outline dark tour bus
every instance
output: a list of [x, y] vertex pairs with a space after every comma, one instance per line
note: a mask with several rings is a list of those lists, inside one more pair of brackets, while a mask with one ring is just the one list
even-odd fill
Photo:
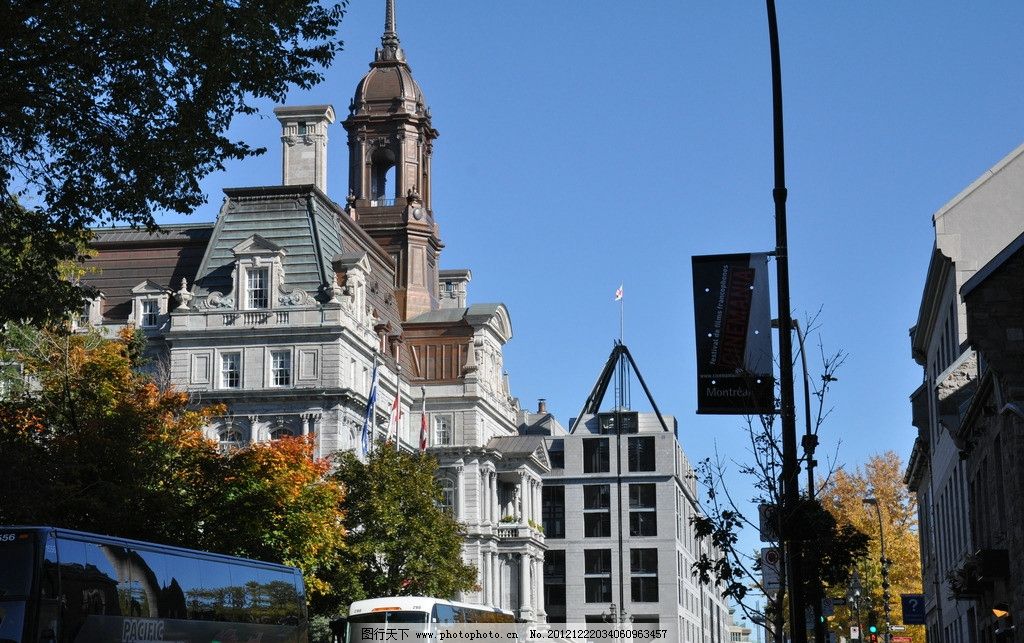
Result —
[[0, 526], [0, 643], [131, 642], [171, 641], [195, 643], [257, 641], [264, 643], [298, 643], [307, 641], [307, 621], [304, 587], [300, 571], [292, 567], [186, 549], [49, 527]]

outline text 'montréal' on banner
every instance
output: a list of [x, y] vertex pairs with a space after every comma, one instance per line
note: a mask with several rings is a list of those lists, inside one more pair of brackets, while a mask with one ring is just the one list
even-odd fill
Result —
[[768, 255], [763, 253], [692, 256], [697, 362], [697, 414], [770, 414], [775, 412], [771, 318], [768, 283]]

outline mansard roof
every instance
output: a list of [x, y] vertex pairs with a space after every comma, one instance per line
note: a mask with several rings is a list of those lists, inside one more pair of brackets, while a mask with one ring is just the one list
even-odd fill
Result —
[[310, 185], [266, 187], [225, 189], [226, 196], [208, 247], [197, 275], [197, 295], [204, 296], [216, 291], [226, 295], [233, 287], [231, 272], [234, 266], [236, 252], [253, 244], [266, 249], [284, 249], [283, 263], [286, 282], [289, 288], [298, 288], [316, 294], [324, 283], [333, 283], [332, 257], [344, 252], [340, 228], [326, 196]]
[[104, 292], [103, 318], [115, 321], [125, 321], [131, 312], [132, 289], [147, 279], [167, 290], [178, 290], [183, 278], [192, 284], [214, 227], [213, 223], [161, 225], [159, 231], [153, 232], [144, 229], [122, 228], [102, 228], [93, 230], [93, 239], [89, 244], [97, 253], [85, 260], [84, 265], [88, 272], [82, 281]]

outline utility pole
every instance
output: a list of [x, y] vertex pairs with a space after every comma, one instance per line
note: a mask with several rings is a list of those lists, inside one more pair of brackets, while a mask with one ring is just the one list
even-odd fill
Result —
[[801, 562], [802, 548], [793, 513], [799, 505], [799, 489], [793, 371], [786, 207], [787, 192], [785, 179], [783, 113], [780, 52], [777, 20], [774, 0], [766, 0], [770, 45], [772, 77], [775, 185], [772, 193], [775, 206], [777, 283], [778, 295], [780, 381], [780, 416], [782, 428], [783, 454], [781, 481], [783, 488], [783, 532], [781, 536], [785, 545], [789, 598], [790, 635], [792, 643], [807, 643]]

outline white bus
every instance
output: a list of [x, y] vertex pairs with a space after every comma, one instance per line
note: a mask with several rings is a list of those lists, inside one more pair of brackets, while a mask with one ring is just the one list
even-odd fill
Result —
[[360, 628], [371, 627], [376, 629], [415, 628], [421, 631], [434, 629], [435, 624], [515, 623], [516, 619], [512, 612], [491, 607], [418, 596], [405, 596], [401, 597], [377, 598], [358, 601], [351, 604], [346, 623], [344, 640], [353, 643], [363, 640]]

